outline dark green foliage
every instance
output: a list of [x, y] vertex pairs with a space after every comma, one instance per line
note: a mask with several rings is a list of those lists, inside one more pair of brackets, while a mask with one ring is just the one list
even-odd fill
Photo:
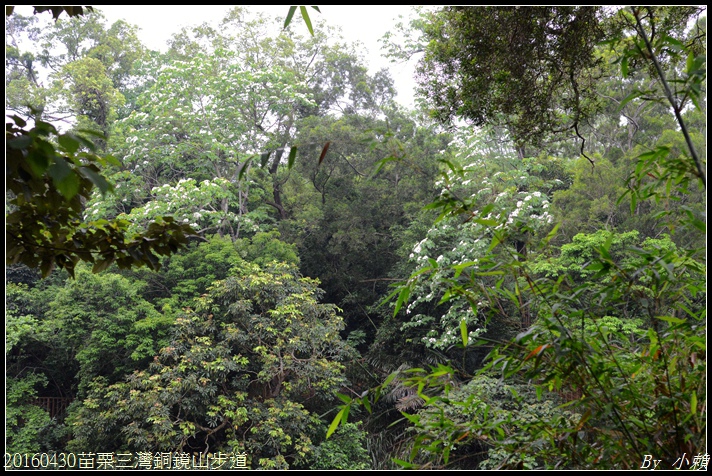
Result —
[[[684, 453], [691, 459], [706, 450], [706, 331], [705, 20], [686, 30], [699, 7], [444, 7], [411, 23], [422, 38], [421, 86], [435, 118], [454, 125], [446, 134], [421, 115], [395, 107], [393, 83], [386, 72], [370, 74], [354, 46], [335, 43], [326, 26], [304, 38], [235, 7], [217, 28], [206, 24], [176, 34], [167, 53], [145, 52], [132, 27], [120, 21], [108, 28], [97, 11], [36, 29], [41, 22], [14, 15], [6, 18], [7, 109], [35, 120], [34, 129], [14, 116], [7, 131], [7, 238], [12, 265], [6, 271], [6, 442], [9, 451], [245, 453], [253, 469], [633, 469], [650, 453], [667, 468]], [[37, 397], [75, 401], [51, 420]], [[78, 120], [77, 130], [62, 132], [48, 124], [64, 114]], [[38, 64], [53, 70], [50, 82], [38, 82]], [[478, 125], [476, 132], [460, 126], [462, 119]], [[401, 51], [418, 49], [412, 40]]]
[[[128, 235], [127, 230], [129, 223], [123, 220], [105, 221], [89, 221], [83, 216], [84, 204], [90, 197], [95, 186], [103, 194], [111, 191], [112, 187], [100, 170], [114, 158], [96, 156], [94, 143], [79, 134], [60, 134], [50, 123], [38, 122], [29, 130], [25, 129], [26, 122], [14, 115], [12, 123], [8, 123], [6, 130], [6, 155], [9, 214], [6, 218], [7, 264], [22, 263], [30, 267], [39, 267], [46, 277], [55, 266], [65, 269], [72, 275], [78, 261], [94, 263], [93, 271], [101, 271], [115, 262], [122, 268], [145, 265], [153, 269], [160, 267], [158, 255], [169, 255], [185, 244], [193, 231], [188, 225], [175, 223], [170, 216], [152, 223], [143, 235]], [[55, 139], [59, 146], [52, 144]]]
[[601, 8], [597, 7], [552, 6], [471, 7], [445, 7], [431, 17], [430, 23], [425, 26], [425, 55], [419, 66], [419, 81], [422, 92], [433, 106], [433, 115], [442, 121], [450, 121], [457, 117], [469, 120], [476, 126], [488, 124], [507, 124], [517, 146], [536, 144], [548, 134], [572, 129], [591, 112], [596, 100], [594, 92], [592, 70], [596, 63], [594, 48], [604, 33], [600, 25]]
[[90, 381], [101, 375], [112, 383], [123, 378], [125, 374], [146, 364], [165, 343], [172, 318], [161, 314], [141, 296], [141, 284], [118, 275], [109, 273], [94, 275], [82, 268], [77, 275], [76, 281], [68, 282], [66, 286], [56, 293], [43, 317], [48, 339], [52, 346], [67, 353], [77, 367], [78, 395], [82, 395]]
[[340, 427], [329, 440], [321, 442], [314, 450], [313, 462], [309, 466], [310, 469], [321, 470], [364, 470], [371, 469], [371, 463], [366, 446], [366, 433], [358, 427], [359, 423], [348, 423]]

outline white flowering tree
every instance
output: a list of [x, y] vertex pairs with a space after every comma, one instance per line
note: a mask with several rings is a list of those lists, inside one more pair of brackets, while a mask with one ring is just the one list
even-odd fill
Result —
[[[231, 233], [235, 238], [239, 228], [236, 217], [248, 214], [248, 192], [251, 184], [249, 180], [240, 180], [246, 171], [250, 157], [261, 154], [263, 164], [267, 162], [274, 151], [280, 148], [293, 132], [288, 124], [295, 108], [302, 104], [310, 104], [304, 85], [296, 80], [291, 72], [275, 68], [253, 70], [247, 65], [236, 62], [235, 53], [220, 49], [209, 55], [200, 53], [188, 61], [174, 60], [157, 70], [155, 83], [139, 97], [140, 111], [135, 111], [119, 125], [121, 140], [117, 146], [124, 158], [124, 164], [130, 173], [142, 178], [141, 191], [133, 197], [140, 204], [153, 196], [163, 201], [170, 196], [179, 199], [165, 206], [186, 213], [185, 198], [198, 196], [200, 203], [212, 202], [212, 209], [189, 204], [190, 214], [221, 215], [219, 231]], [[202, 228], [215, 228], [215, 223], [201, 224], [191, 217], [185, 217]], [[196, 178], [194, 183], [186, 182], [186, 177]]]
[[[515, 259], [527, 252], [527, 243], [534, 237], [552, 228], [553, 218], [549, 211], [549, 192], [557, 188], [558, 178], [542, 179], [543, 163], [538, 158], [518, 159], [514, 150], [510, 156], [485, 153], [482, 134], [459, 132], [451, 144], [452, 158], [440, 159], [445, 167], [437, 186], [442, 187], [440, 196], [430, 208], [435, 208], [456, 202], [461, 213], [443, 216], [427, 232], [425, 237], [415, 245], [409, 258], [415, 270], [401, 291], [396, 304], [396, 312], [403, 307], [408, 318], [401, 329], [421, 328], [423, 343], [430, 348], [444, 350], [463, 341], [468, 342], [484, 333], [487, 328], [488, 310], [495, 310], [501, 317], [511, 317], [501, 304], [492, 300], [488, 288], [506, 285], [498, 279], [502, 273], [486, 257], [496, 245]], [[518, 293], [515, 282], [513, 292]]]

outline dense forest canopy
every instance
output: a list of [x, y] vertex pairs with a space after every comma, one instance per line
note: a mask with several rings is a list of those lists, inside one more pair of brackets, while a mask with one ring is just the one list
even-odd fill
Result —
[[394, 82], [387, 70], [369, 71], [357, 47], [304, 7], [299, 10], [311, 33], [302, 37], [290, 27], [296, 7], [277, 20], [235, 6], [219, 23], [185, 27], [174, 34], [165, 53], [145, 48], [132, 24], [107, 21], [99, 8], [58, 7], [25, 17], [6, 8], [6, 453], [13, 468], [73, 468], [81, 454], [86, 468], [397, 469], [561, 469], [706, 468], [706, 7], [449, 7], [417, 9], [382, 40], [394, 61], [418, 55], [418, 106], [412, 111], [395, 102]]

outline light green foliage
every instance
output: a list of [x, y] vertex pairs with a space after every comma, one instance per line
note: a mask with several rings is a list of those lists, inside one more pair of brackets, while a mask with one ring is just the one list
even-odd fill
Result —
[[27, 284], [8, 282], [6, 284], [6, 309], [5, 313], [6, 325], [6, 332], [5, 336], [6, 348], [6, 355], [29, 334], [36, 330], [38, 323], [36, 316], [32, 315], [31, 299], [28, 295], [28, 289]]
[[244, 238], [239, 240], [236, 245], [241, 251], [241, 255], [247, 261], [258, 265], [264, 267], [273, 262], [281, 262], [295, 265], [299, 265], [299, 258], [297, 253], [296, 246], [281, 241], [279, 232], [275, 230], [268, 232], [259, 232], [249, 239]]
[[208, 237], [206, 242], [194, 242], [188, 245], [185, 249], [165, 259], [162, 268], [157, 273], [145, 271], [136, 277], [147, 284], [143, 290], [145, 298], [154, 303], [165, 311], [172, 309], [177, 312], [181, 307], [193, 306], [193, 300], [205, 294], [214, 281], [227, 278], [233, 270], [239, 270], [243, 265], [243, 260], [240, 254], [240, 247], [229, 238], [215, 235]]
[[[200, 179], [219, 177], [234, 181], [248, 157], [281, 146], [274, 143], [276, 137], [286, 132], [280, 121], [285, 121], [297, 105], [310, 103], [304, 84], [297, 79], [291, 71], [261, 63], [222, 47], [209, 48], [185, 58], [166, 59], [152, 72], [156, 81], [138, 96], [137, 102], [140, 108], [118, 124], [120, 136], [127, 142], [114, 144], [124, 158], [124, 163], [135, 171], [156, 176], [164, 174], [160, 169], [171, 164], [174, 169], [168, 180], [178, 180], [189, 172]], [[214, 42], [219, 43], [222, 39], [214, 36]], [[244, 42], [250, 41], [242, 36]]]
[[6, 381], [6, 410], [5, 425], [6, 437], [5, 444], [6, 452], [13, 453], [34, 453], [42, 449], [51, 450], [41, 444], [44, 440], [42, 433], [46, 433], [51, 425], [51, 421], [47, 411], [33, 404], [32, 400], [37, 394], [37, 386], [43, 387], [48, 383], [46, 377], [40, 374], [31, 374], [21, 378], [8, 377]]
[[275, 264], [264, 270], [255, 265], [247, 265], [224, 280], [215, 282], [208, 294], [197, 300], [194, 311], [188, 309], [177, 319], [171, 340], [160, 352], [148, 369], [134, 372], [126, 381], [110, 385], [103, 379], [94, 380], [87, 397], [71, 416], [75, 437], [71, 448], [106, 447], [147, 451], [201, 450], [210, 445], [211, 450], [233, 451], [241, 447], [250, 454], [250, 467], [283, 468], [301, 464], [312, 450], [312, 441], [322, 426], [315, 411], [331, 400], [333, 393], [346, 383], [341, 362], [349, 358], [351, 351], [339, 336], [343, 323], [334, 306], [318, 303], [319, 290], [313, 280], [299, 277], [292, 266]]
[[85, 57], [66, 64], [53, 87], [64, 93], [63, 100], [67, 102], [74, 113], [80, 127], [96, 129], [106, 133], [110, 124], [117, 118], [117, 109], [124, 105], [125, 99], [121, 93], [115, 88], [107, 74], [104, 64], [96, 58]]
[[[129, 82], [134, 62], [143, 55], [143, 49], [136, 35], [136, 28], [119, 20], [108, 28], [103, 17], [97, 10], [55, 21], [40, 17], [25, 18], [15, 14], [5, 18], [12, 32], [11, 53], [14, 74], [6, 82], [10, 92], [8, 99], [10, 109], [23, 116], [29, 115], [46, 121], [65, 120], [69, 117], [91, 124], [106, 133], [111, 122], [115, 117], [124, 100], [122, 93]], [[29, 86], [30, 94], [26, 94], [23, 84]], [[49, 82], [42, 79], [49, 72]]]

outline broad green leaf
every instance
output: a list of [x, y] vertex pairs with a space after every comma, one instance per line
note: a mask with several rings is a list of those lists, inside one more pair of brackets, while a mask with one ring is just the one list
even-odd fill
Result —
[[384, 387], [391, 383], [395, 378], [397, 376], [397, 372], [392, 372], [385, 380], [382, 385]]
[[79, 141], [70, 134], [63, 134], [58, 137], [58, 141], [60, 145], [67, 151], [71, 154], [75, 154], [78, 150], [80, 145]]
[[397, 458], [393, 458], [393, 462], [394, 462], [405, 469], [417, 469], [417, 465]]
[[501, 271], [496, 271], [478, 272], [474, 273], [478, 276], [490, 276], [501, 275], [505, 274], [504, 271], [503, 271], [499, 270]]
[[547, 234], [543, 241], [544, 244], [548, 244], [551, 239], [556, 235], [561, 224], [561, 222], [557, 222], [554, 226], [552, 230]]
[[57, 189], [66, 200], [70, 200], [78, 193], [80, 184], [79, 178], [73, 169], [69, 166], [64, 158], [56, 157], [55, 163], [48, 168], [48, 173]]
[[464, 269], [474, 266], [478, 263], [474, 261], [466, 261], [468, 262], [461, 263], [457, 265], [452, 266], [452, 269], [456, 270], [455, 271], [455, 273], [454, 278], [458, 278]]
[[238, 180], [242, 180], [245, 174], [249, 168], [249, 165], [254, 158], [256, 156], [251, 156], [248, 158], [241, 164], [240, 165], [238, 169]]
[[617, 108], [617, 111], [621, 111], [626, 104], [632, 100], [643, 95], [643, 94], [640, 90], [635, 90], [626, 96], [619, 104]]
[[671, 48], [672, 49], [676, 51], [682, 51], [685, 49], [685, 45], [683, 43], [676, 39], [670, 36], [664, 36], [662, 39], [664, 43], [667, 43]]
[[341, 418], [341, 424], [345, 426], [348, 421], [348, 417], [351, 406], [345, 406], [343, 409], [342, 415]]
[[105, 195], [107, 191], [113, 190], [113, 186], [100, 174], [88, 167], [80, 167], [79, 171], [85, 176], [97, 187], [98, 187], [102, 195]]
[[50, 158], [47, 154], [42, 151], [36, 150], [31, 150], [27, 156], [27, 163], [30, 168], [29, 172], [31, 172], [37, 177], [41, 177], [47, 170], [50, 164]]
[[32, 142], [32, 137], [28, 135], [23, 135], [12, 139], [7, 142], [7, 146], [12, 149], [16, 149], [16, 150], [28, 148]]
[[371, 403], [370, 402], [369, 397], [370, 396], [366, 395], [361, 399], [361, 401], [366, 409], [369, 413], [372, 413]]
[[106, 269], [112, 264], [113, 260], [113, 258], [107, 258], [109, 259], [99, 260], [93, 265], [92, 271], [94, 273], [98, 273]]
[[492, 241], [488, 249], [488, 251], [492, 251], [501, 241], [501, 237], [497, 234], [495, 234], [492, 239]]
[[104, 160], [101, 162], [108, 164], [118, 166], [120, 167], [122, 165], [120, 161], [117, 158], [110, 154], [105, 155], [100, 158]]

